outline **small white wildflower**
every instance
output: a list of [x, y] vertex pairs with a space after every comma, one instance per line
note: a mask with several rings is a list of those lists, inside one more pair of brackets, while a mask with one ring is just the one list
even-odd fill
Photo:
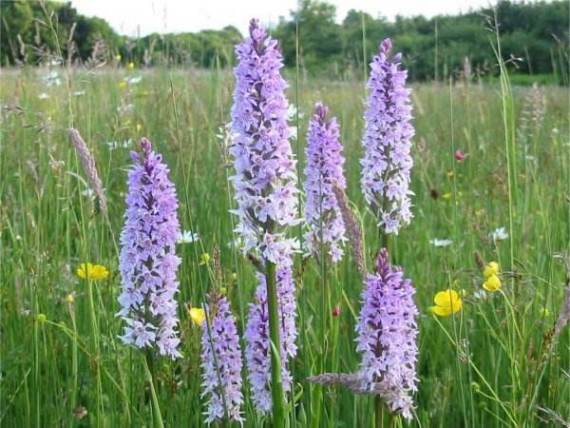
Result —
[[200, 238], [197, 232], [188, 231], [185, 231], [181, 232], [176, 242], [179, 244], [187, 244], [196, 242], [200, 240]]
[[48, 87], [51, 86], [60, 86], [62, 82], [57, 71], [53, 70], [42, 77], [42, 79]]
[[91, 188], [87, 188], [81, 192], [81, 194], [89, 199], [93, 199], [95, 198], [95, 194], [93, 190]]
[[430, 240], [430, 244], [431, 244], [436, 247], [445, 247], [450, 246], [453, 242], [452, 240], [448, 239], [436, 239], [438, 238]]
[[485, 291], [481, 290], [478, 290], [473, 293], [473, 297], [477, 300], [483, 300], [487, 299], [488, 295]]
[[295, 126], [290, 126], [289, 128], [290, 138], [296, 140], [298, 135], [297, 131], [297, 127]]
[[50, 96], [46, 93], [40, 93], [38, 96], [39, 99], [42, 100], [50, 98], [48, 97]]
[[218, 127], [218, 132], [215, 137], [219, 140], [223, 147], [227, 148], [231, 145], [232, 141], [236, 134], [235, 135], [232, 131], [232, 126], [231, 122], [229, 122], [223, 126]]
[[244, 243], [244, 240], [240, 237], [236, 237], [235, 239], [227, 243], [227, 248], [231, 249], [234, 248], [238, 249], [243, 247]]
[[131, 103], [127, 104], [121, 104], [121, 105], [117, 107], [117, 111], [119, 114], [123, 114], [132, 112], [134, 109], [134, 105]]
[[107, 142], [106, 144], [109, 148], [109, 150], [115, 150], [121, 148], [126, 149], [131, 147], [133, 143], [132, 139], [128, 139], [121, 142], [122, 141], [117, 141], [115, 140]]
[[142, 76], [140, 75], [136, 75], [138, 76], [134, 76], [125, 78], [125, 81], [130, 85], [135, 85], [141, 82], [142, 80]]
[[499, 227], [490, 233], [490, 237], [492, 238], [494, 242], [499, 241], [505, 240], [509, 238], [509, 234], [507, 232], [505, 227]]
[[79, 90], [81, 91], [77, 91], [73, 92], [73, 95], [77, 97], [85, 95], [86, 92], [83, 90]]
[[300, 120], [303, 116], [303, 113], [299, 112], [298, 111], [297, 107], [296, 107], [293, 103], [289, 104], [287, 114], [289, 120], [292, 120], [297, 118], [297, 116], [298, 116]]

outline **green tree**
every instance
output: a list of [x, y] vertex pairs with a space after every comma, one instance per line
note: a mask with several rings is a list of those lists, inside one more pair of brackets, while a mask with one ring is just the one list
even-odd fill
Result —
[[30, 37], [32, 28], [33, 15], [30, 3], [23, 0], [18, 0], [9, 2], [5, 1], [0, 2], [0, 61], [2, 65], [11, 64], [24, 59], [26, 52], [22, 48], [21, 41], [26, 42]]
[[285, 64], [290, 66], [295, 65], [297, 28], [297, 22], [299, 26], [300, 59], [305, 67], [310, 70], [323, 69], [332, 62], [341, 60], [342, 46], [341, 26], [335, 23], [336, 7], [324, 2], [307, 0], [303, 0], [298, 11], [291, 11], [291, 21], [282, 20], [272, 34], [280, 41], [285, 58]]

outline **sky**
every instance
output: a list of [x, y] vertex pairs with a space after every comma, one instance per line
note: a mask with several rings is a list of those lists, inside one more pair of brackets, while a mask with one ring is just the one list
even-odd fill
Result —
[[[171, 32], [195, 32], [206, 29], [221, 29], [228, 25], [233, 25], [245, 34], [247, 30], [249, 20], [253, 17], [257, 17], [266, 25], [276, 24], [280, 16], [289, 17], [289, 12], [296, 8], [297, 0], [72, 0], [72, 4], [81, 14], [104, 18], [118, 33], [131, 36], [144, 35], [154, 32], [162, 33]], [[455, 14], [490, 5], [490, 0], [326, 0], [337, 7], [337, 21], [342, 21], [349, 9], [362, 10], [375, 17], [384, 16], [391, 20], [397, 15], [409, 16], [422, 15], [429, 17], [440, 14]]]

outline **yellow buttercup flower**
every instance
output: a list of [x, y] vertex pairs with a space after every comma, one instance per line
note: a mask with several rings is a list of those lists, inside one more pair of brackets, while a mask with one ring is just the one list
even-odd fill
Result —
[[133, 62], [129, 62], [128, 65], [128, 70], [133, 70], [135, 68], [135, 64]]
[[494, 275], [498, 275], [500, 271], [498, 263], [494, 261], [490, 261], [485, 267], [483, 271], [484, 278], [488, 278]]
[[117, 61], [121, 61], [122, 58], [120, 54], [118, 54], [115, 56], [115, 60]]
[[126, 86], [128, 85], [126, 81], [123, 80], [119, 82], [118, 85], [120, 89], [124, 89], [128, 87]]
[[142, 124], [138, 123], [136, 125], [136, 131], [139, 132], [141, 131], [143, 127], [142, 128]]
[[435, 315], [445, 317], [460, 311], [463, 305], [462, 300], [458, 293], [455, 290], [449, 289], [442, 291], [438, 292], [434, 297], [434, 301], [435, 305], [430, 308], [431, 312]]
[[189, 318], [190, 317], [191, 318], [195, 325], [199, 326], [204, 322], [205, 318], [205, 313], [204, 309], [200, 308], [192, 307], [188, 309]]
[[88, 263], [83, 263], [77, 268], [76, 273], [77, 276], [83, 279], [100, 280], [106, 279], [109, 275], [109, 272], [105, 266], [96, 264]]
[[482, 286], [484, 289], [490, 292], [494, 292], [498, 291], [501, 287], [501, 282], [498, 276], [494, 274], [493, 274], [486, 279]]
[[38, 324], [42, 324], [46, 322], [47, 320], [47, 316], [45, 314], [41, 313], [38, 313], [36, 317], [36, 322], [37, 320]]
[[75, 300], [74, 297], [73, 293], [68, 293], [70, 294], [66, 295], [65, 300], [68, 304], [73, 304]]
[[207, 253], [203, 253], [202, 255], [201, 253], [199, 265], [208, 265], [210, 261], [210, 255]]

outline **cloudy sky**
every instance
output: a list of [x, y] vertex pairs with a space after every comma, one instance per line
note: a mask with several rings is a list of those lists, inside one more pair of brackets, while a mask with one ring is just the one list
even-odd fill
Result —
[[[220, 29], [227, 25], [233, 25], [245, 33], [250, 17], [257, 17], [267, 24], [276, 23], [280, 16], [289, 16], [289, 11], [296, 8], [297, 0], [72, 0], [73, 6], [82, 14], [101, 17], [107, 20], [119, 33], [133, 36], [138, 34], [143, 35], [154, 32], [193, 32], [205, 29]], [[341, 21], [349, 9], [363, 10], [374, 16], [384, 16], [392, 20], [396, 15], [411, 16], [416, 15], [433, 16], [439, 14], [453, 14], [490, 5], [490, 0], [327, 0], [337, 6], [337, 20]]]

